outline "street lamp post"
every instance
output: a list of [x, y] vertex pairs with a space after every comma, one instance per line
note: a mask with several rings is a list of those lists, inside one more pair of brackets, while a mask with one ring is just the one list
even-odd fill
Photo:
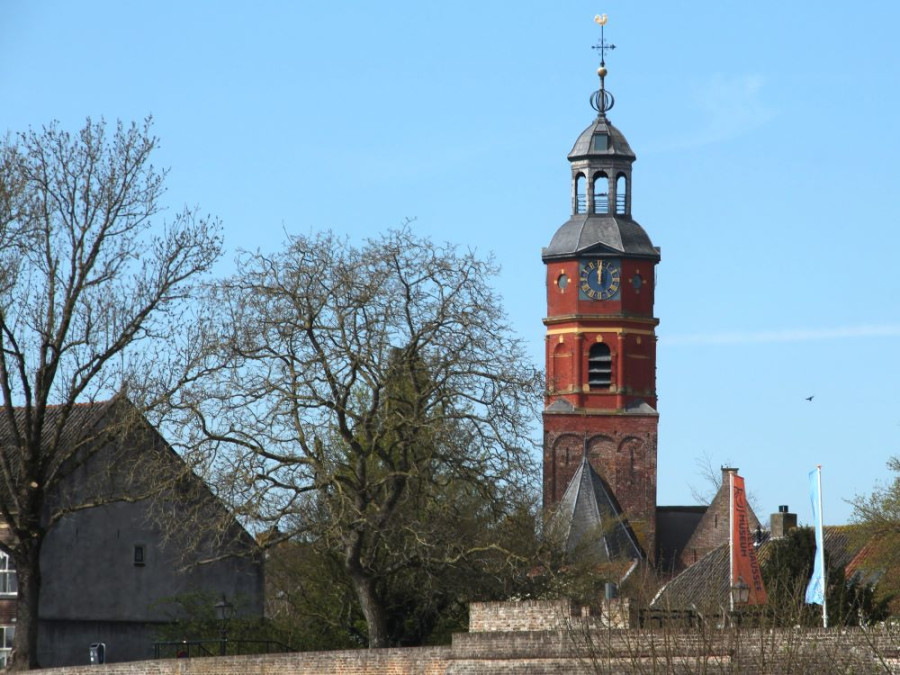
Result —
[[234, 608], [232, 603], [228, 602], [224, 594], [221, 600], [214, 605], [216, 616], [219, 621], [221, 626], [220, 649], [220, 655], [225, 656], [227, 651], [227, 634], [228, 624], [233, 615]]
[[739, 625], [741, 622], [741, 615], [738, 608], [741, 606], [746, 605], [749, 600], [750, 588], [743, 579], [741, 575], [739, 575], [737, 580], [730, 590], [733, 610], [737, 615]]

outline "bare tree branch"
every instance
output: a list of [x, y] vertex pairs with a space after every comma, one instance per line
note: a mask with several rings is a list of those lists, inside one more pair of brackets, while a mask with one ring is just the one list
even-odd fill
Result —
[[[388, 644], [385, 587], [408, 570], [446, 570], [463, 560], [493, 555], [499, 548], [485, 538], [492, 524], [510, 515], [533, 486], [533, 428], [541, 400], [541, 382], [520, 341], [512, 337], [498, 298], [488, 282], [497, 270], [492, 260], [417, 237], [406, 227], [356, 247], [330, 234], [291, 237], [283, 251], [274, 255], [243, 253], [237, 274], [211, 289], [210, 310], [204, 324], [209, 377], [171, 400], [169, 423], [176, 423], [187, 454], [199, 458], [204, 476], [217, 481], [219, 495], [234, 500], [234, 508], [258, 528], [315, 542], [340, 557], [367, 620], [370, 646]], [[457, 536], [462, 522], [472, 528], [463, 536]]]
[[[15, 667], [35, 667], [41, 546], [49, 528], [66, 513], [98, 504], [98, 495], [87, 495], [81, 503], [61, 500], [59, 492], [67, 477], [101, 444], [87, 438], [72, 443], [70, 421], [77, 404], [110, 397], [126, 387], [131, 377], [169, 349], [165, 342], [183, 330], [183, 307], [195, 289], [195, 279], [209, 270], [222, 251], [217, 223], [188, 210], [176, 214], [168, 224], [154, 228], [154, 219], [161, 214], [165, 172], [154, 169], [150, 157], [157, 144], [149, 118], [139, 125], [88, 123], [74, 136], [55, 124], [9, 137], [0, 146], [0, 299], [0, 511], [13, 537], [4, 546], [14, 559], [20, 578], [15, 654]], [[191, 380], [175, 367], [172, 376], [181, 384]]]

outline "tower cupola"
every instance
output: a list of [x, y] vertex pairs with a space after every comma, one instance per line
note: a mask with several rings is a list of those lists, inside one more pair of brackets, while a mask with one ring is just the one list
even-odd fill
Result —
[[[605, 52], [616, 48], [602, 37], [596, 48], [601, 53], [601, 64], [597, 71], [601, 87], [591, 95], [591, 105], [597, 113], [595, 120], [579, 135], [568, 156], [571, 166], [571, 217], [556, 233], [541, 257], [545, 262], [580, 255], [597, 253], [659, 260], [659, 250], [654, 247], [648, 235], [632, 217], [632, 166], [636, 157], [623, 133], [611, 123], [607, 115], [615, 103], [614, 96], [605, 88], [605, 79], [608, 73], [605, 63]], [[607, 18], [603, 14], [595, 19], [603, 27]]]

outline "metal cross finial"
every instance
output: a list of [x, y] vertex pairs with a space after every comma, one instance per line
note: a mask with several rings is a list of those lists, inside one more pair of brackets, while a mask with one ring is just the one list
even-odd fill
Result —
[[605, 54], [607, 50], [614, 50], [616, 45], [605, 42], [604, 31], [604, 27], [607, 22], [608, 18], [606, 14], [601, 15], [596, 15], [594, 20], [601, 28], [601, 37], [598, 43], [592, 47], [592, 49], [599, 50], [601, 55], [601, 66], [605, 65]]

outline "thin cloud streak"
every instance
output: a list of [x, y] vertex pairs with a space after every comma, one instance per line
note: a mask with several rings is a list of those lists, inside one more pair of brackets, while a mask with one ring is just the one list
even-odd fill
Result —
[[694, 112], [693, 119], [701, 122], [702, 126], [681, 138], [676, 138], [652, 150], [656, 152], [691, 149], [730, 140], [747, 134], [764, 125], [776, 116], [777, 112], [763, 97], [764, 77], [754, 74], [729, 76], [716, 75], [705, 82], [696, 84], [691, 90], [690, 98]]
[[880, 337], [900, 337], [900, 325], [863, 325], [821, 329], [790, 329], [778, 331], [721, 333], [717, 334], [702, 334], [660, 337], [660, 341], [668, 345], [712, 345], [789, 342], [800, 342], [835, 339], [846, 339]]

